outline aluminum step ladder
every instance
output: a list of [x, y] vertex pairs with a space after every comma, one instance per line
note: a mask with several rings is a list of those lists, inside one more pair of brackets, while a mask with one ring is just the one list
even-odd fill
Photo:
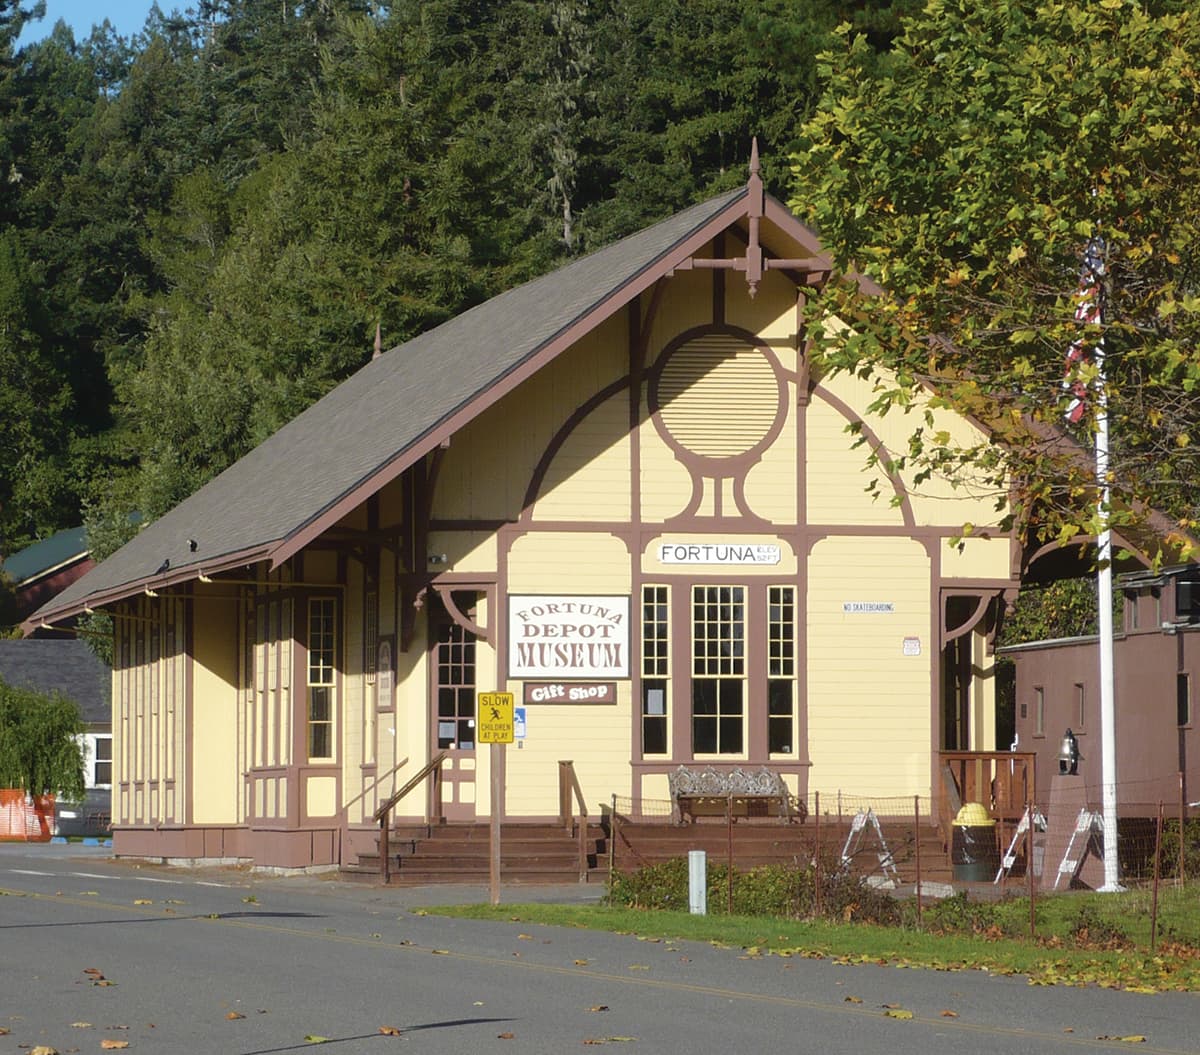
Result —
[[[1063, 875], [1073, 877], [1077, 873], [1083, 858], [1087, 851], [1088, 841], [1093, 833], [1103, 833], [1103, 817], [1101, 813], [1090, 811], [1085, 806], [1080, 811], [1069, 841], [1056, 875], [1052, 889], [1056, 890]], [[1076, 844], [1082, 835], [1083, 841], [1076, 857]]]
[[853, 818], [843, 849], [841, 859], [843, 872], [848, 870], [855, 856], [864, 849], [863, 842], [873, 836], [877, 843], [876, 855], [879, 863], [879, 868], [885, 878], [898, 883], [898, 873], [893, 856], [887, 845], [878, 820], [871, 807], [864, 811], [860, 809]]

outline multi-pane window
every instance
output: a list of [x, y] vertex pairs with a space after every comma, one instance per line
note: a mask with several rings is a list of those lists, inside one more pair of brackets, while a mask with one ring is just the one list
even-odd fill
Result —
[[112, 780], [112, 735], [99, 734], [92, 737], [92, 749], [90, 761], [91, 765], [90, 781], [87, 782], [89, 787], [104, 787], [111, 786]]
[[447, 621], [439, 625], [437, 651], [437, 747], [470, 750], [475, 748], [475, 718], [476, 698], [475, 675], [475, 637], [455, 623]]
[[736, 754], [743, 752], [744, 736], [745, 639], [745, 588], [738, 586], [694, 586], [692, 597], [692, 733], [694, 754]]
[[336, 640], [336, 602], [331, 598], [313, 598], [309, 600], [307, 683], [308, 705], [307, 738], [309, 760], [327, 760], [334, 758], [334, 704], [336, 691], [335, 672]]
[[785, 754], [793, 752], [794, 727], [795, 643], [795, 589], [789, 586], [768, 587], [767, 649], [768, 721], [768, 750], [772, 753]]
[[644, 754], [664, 754], [668, 753], [667, 682], [669, 675], [669, 588], [661, 585], [646, 585], [642, 592], [642, 746]]

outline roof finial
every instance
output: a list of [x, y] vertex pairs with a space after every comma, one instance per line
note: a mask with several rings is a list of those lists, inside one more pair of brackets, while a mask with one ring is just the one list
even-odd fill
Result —
[[378, 359], [382, 353], [381, 322], [377, 320], [374, 342], [374, 347], [372, 359]]
[[763, 273], [763, 256], [759, 240], [759, 224], [764, 212], [764, 193], [760, 170], [757, 137], [753, 137], [752, 142], [747, 189], [748, 225], [748, 241], [746, 253], [746, 274], [750, 298], [755, 297]]

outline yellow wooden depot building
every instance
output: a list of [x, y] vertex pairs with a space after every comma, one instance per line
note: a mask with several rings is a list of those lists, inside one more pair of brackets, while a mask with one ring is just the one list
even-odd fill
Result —
[[[401, 818], [486, 819], [492, 812], [490, 754], [476, 743], [478, 693], [513, 692], [519, 740], [502, 751], [505, 821], [545, 819], [558, 814], [558, 760], [569, 757], [592, 810], [615, 794], [638, 805], [669, 800], [668, 776], [681, 765], [775, 770], [796, 795], [931, 796], [942, 750], [993, 750], [994, 700], [990, 638], [999, 604], [1019, 583], [1021, 549], [994, 522], [994, 496], [878, 469], [883, 498], [868, 495], [864, 452], [846, 428], [855, 424], [878, 451], [902, 449], [908, 423], [870, 415], [871, 380], [823, 374], [807, 355], [806, 300], [831, 269], [815, 236], [763, 190], [754, 171], [746, 184], [487, 302], [374, 360], [43, 608], [27, 625], [53, 624], [94, 608], [114, 615], [113, 816], [116, 854], [251, 861], [272, 868], [338, 864], [373, 839], [375, 808], [439, 753], [446, 752], [435, 804], [424, 785], [398, 805]], [[940, 429], [974, 443], [977, 426], [936, 410]], [[979, 526], [973, 538], [955, 542], [965, 521]]]

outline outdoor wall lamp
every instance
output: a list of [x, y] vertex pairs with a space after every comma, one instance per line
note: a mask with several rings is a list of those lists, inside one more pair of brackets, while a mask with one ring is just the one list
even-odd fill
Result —
[[1078, 770], [1079, 752], [1077, 738], [1069, 727], [1063, 736], [1058, 757], [1060, 774], [1076, 775]]

